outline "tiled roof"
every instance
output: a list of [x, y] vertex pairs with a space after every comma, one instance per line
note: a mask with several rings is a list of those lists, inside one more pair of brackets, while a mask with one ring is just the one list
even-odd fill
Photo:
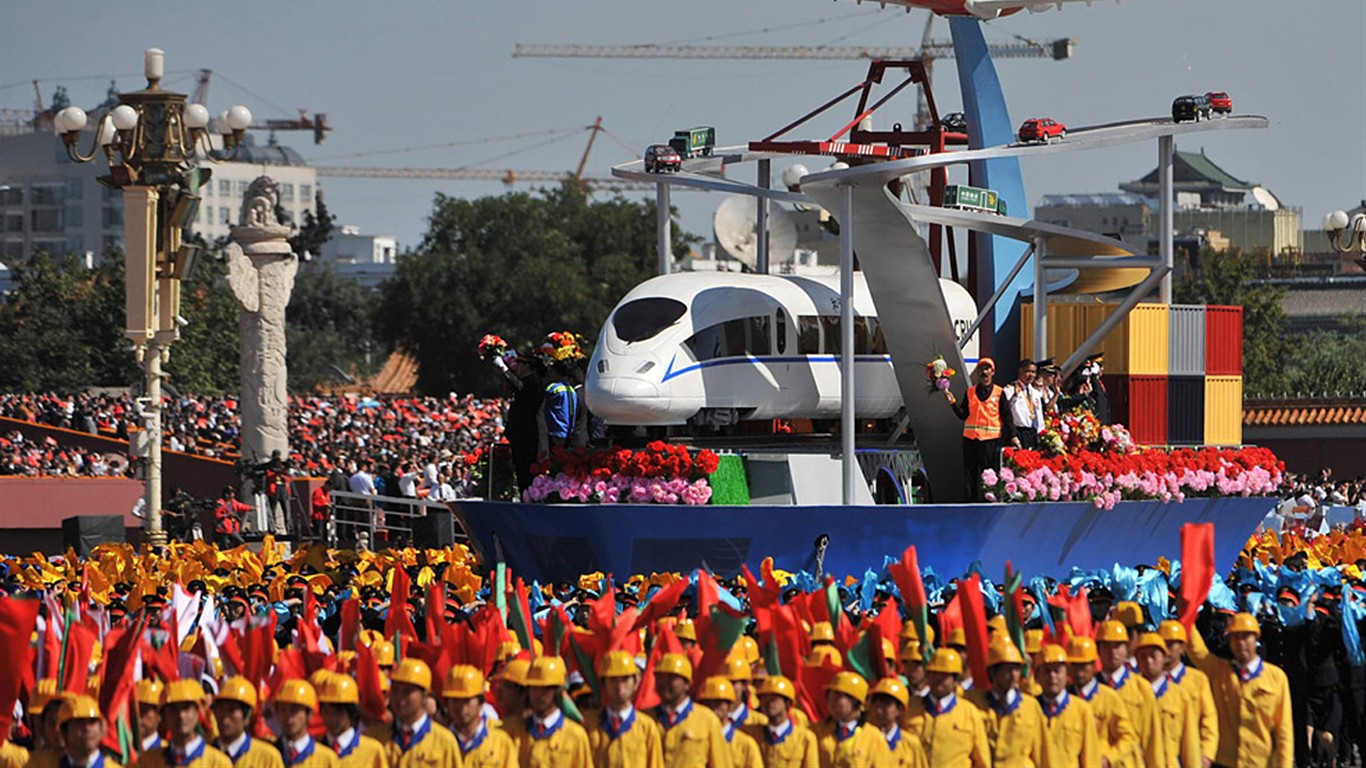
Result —
[[1243, 426], [1275, 427], [1280, 426], [1332, 426], [1366, 424], [1366, 398], [1346, 399], [1284, 400], [1250, 401], [1243, 403]]

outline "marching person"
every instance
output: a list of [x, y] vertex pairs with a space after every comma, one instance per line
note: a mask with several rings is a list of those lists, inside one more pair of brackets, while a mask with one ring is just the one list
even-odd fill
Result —
[[1067, 660], [1072, 683], [1069, 693], [1079, 698], [1090, 706], [1099, 738], [1098, 742], [1099, 764], [1108, 768], [1117, 768], [1133, 761], [1138, 753], [1138, 737], [1129, 721], [1126, 706], [1115, 691], [1103, 685], [1096, 673], [1098, 657], [1095, 643], [1090, 637], [1076, 636], [1068, 643]]
[[999, 470], [1000, 453], [1003, 437], [1008, 443], [1014, 440], [1013, 420], [1004, 417], [1010, 410], [1004, 401], [1003, 388], [993, 383], [995, 364], [991, 357], [982, 357], [972, 372], [973, 385], [968, 388], [964, 401], [960, 403], [949, 389], [943, 390], [956, 415], [965, 422], [963, 435], [964, 488], [969, 501], [983, 501], [981, 474], [986, 469]]
[[460, 765], [459, 747], [453, 734], [430, 717], [426, 708], [426, 699], [431, 688], [432, 672], [424, 661], [414, 658], [403, 658], [394, 668], [389, 677], [390, 685], [389, 705], [393, 715], [393, 726], [379, 739], [385, 748], [389, 765], [395, 768], [416, 768], [434, 765]]
[[795, 706], [796, 688], [789, 679], [780, 675], [773, 675], [764, 679], [758, 686], [759, 707], [768, 720], [758, 741], [765, 768], [819, 768], [819, 757], [815, 735], [808, 729], [795, 723], [790, 716]]
[[359, 702], [359, 687], [355, 679], [346, 674], [332, 674], [326, 678], [317, 692], [322, 720], [326, 729], [325, 742], [336, 754], [341, 768], [388, 768], [388, 759], [383, 745], [376, 739], [360, 733], [362, 718]]
[[1023, 358], [1019, 363], [1017, 370], [1017, 379], [1005, 388], [1003, 392], [1014, 427], [1014, 436], [1010, 443], [1015, 449], [1036, 450], [1039, 445], [1039, 433], [1043, 430], [1044, 396], [1042, 388], [1036, 386], [1038, 368], [1035, 362], [1028, 358]]
[[1172, 684], [1166, 672], [1167, 645], [1157, 633], [1141, 633], [1134, 644], [1134, 652], [1137, 660], [1138, 674], [1150, 684], [1158, 705], [1165, 754], [1183, 766], [1194, 768], [1202, 763], [1198, 715], [1198, 703], [1193, 704], [1188, 696]]
[[1158, 634], [1165, 641], [1167, 648], [1166, 672], [1171, 682], [1191, 700], [1196, 708], [1203, 767], [1210, 768], [1216, 756], [1219, 742], [1218, 717], [1208, 677], [1201, 670], [1185, 665], [1182, 659], [1187, 643], [1188, 635], [1184, 626], [1179, 621], [1167, 620], [1158, 625]]
[[495, 724], [489, 722], [484, 711], [485, 677], [475, 666], [456, 664], [448, 671], [442, 690], [442, 697], [447, 717], [460, 748], [462, 765], [471, 768], [518, 768], [517, 746], [509, 735]]
[[226, 754], [209, 744], [200, 733], [200, 722], [207, 696], [197, 680], [180, 679], [166, 684], [162, 694], [161, 718], [170, 742], [162, 748], [141, 753], [133, 765], [138, 768], [232, 768], [232, 763]]
[[1101, 666], [1099, 680], [1117, 694], [1124, 704], [1127, 717], [1136, 734], [1138, 741], [1136, 758], [1141, 765], [1168, 765], [1157, 700], [1151, 685], [1132, 672], [1128, 664], [1129, 638], [1127, 629], [1121, 621], [1109, 620], [1101, 623], [1096, 634], [1097, 651]]
[[282, 682], [275, 691], [272, 702], [275, 715], [280, 725], [280, 737], [278, 747], [285, 765], [289, 768], [339, 768], [338, 758], [335, 752], [317, 744], [308, 731], [311, 717], [319, 711], [316, 691], [306, 680], [290, 679]]
[[729, 710], [728, 720], [731, 725], [742, 730], [757, 740], [763, 728], [767, 723], [767, 718], [760, 712], [754, 711], [749, 705], [751, 698], [751, 686], [753, 679], [752, 664], [734, 648], [729, 655], [721, 673], [732, 683], [736, 696], [736, 705]]
[[910, 696], [906, 685], [893, 676], [879, 680], [870, 693], [867, 717], [868, 723], [881, 732], [892, 755], [890, 765], [896, 768], [927, 768], [928, 761], [918, 737], [902, 730], [900, 723], [908, 705]]
[[121, 764], [101, 752], [100, 745], [105, 735], [106, 726], [97, 701], [90, 696], [77, 694], [66, 698], [59, 711], [57, 725], [65, 751], [61, 764], [62, 768], [121, 768]]
[[1045, 717], [1045, 725], [1048, 736], [1051, 758], [1058, 767], [1088, 768], [1102, 764], [1098, 746], [1099, 735], [1090, 706], [1083, 698], [1073, 696], [1067, 691], [1068, 661], [1066, 652], [1060, 645], [1050, 644], [1041, 648], [1037, 664], [1033, 669], [1035, 679], [1041, 690], [1037, 698]]
[[918, 736], [932, 768], [988, 768], [991, 764], [991, 753], [982, 713], [969, 703], [959, 701], [957, 694], [964, 667], [961, 655], [950, 647], [936, 651], [925, 668], [929, 690], [925, 697], [910, 700], [903, 722], [907, 731]]
[[722, 724], [722, 731], [730, 749], [731, 763], [734, 768], [764, 768], [761, 755], [756, 741], [744, 731], [738, 729], [736, 725], [731, 719], [731, 711], [736, 708], [738, 700], [734, 686], [727, 677], [718, 675], [706, 678], [698, 696], [698, 703], [711, 710]]
[[1023, 695], [1019, 689], [1024, 659], [1015, 643], [999, 633], [988, 647], [987, 664], [989, 688], [971, 690], [966, 696], [982, 713], [994, 764], [1040, 768], [1051, 766], [1050, 745], [1044, 715], [1036, 699]]
[[1281, 669], [1263, 660], [1257, 651], [1261, 632], [1260, 625], [1250, 613], [1242, 612], [1232, 616], [1225, 630], [1233, 662], [1213, 656], [1199, 632], [1191, 633], [1188, 651], [1194, 664], [1208, 676], [1219, 716], [1219, 745], [1215, 762], [1223, 766], [1273, 766], [1277, 768], [1289, 768], [1294, 762], [1293, 728], [1288, 678]]
[[829, 716], [814, 727], [822, 768], [863, 768], [891, 765], [892, 757], [887, 741], [878, 729], [862, 721], [863, 707], [868, 695], [868, 685], [862, 676], [850, 671], [841, 671], [824, 687]]
[[695, 706], [689, 694], [693, 671], [690, 661], [684, 655], [665, 653], [655, 666], [655, 686], [661, 702], [654, 715], [663, 728], [663, 748], [665, 765], [676, 768], [731, 768], [730, 753], [719, 720], [711, 710]]
[[250, 726], [258, 704], [258, 698], [256, 688], [245, 677], [232, 677], [222, 683], [210, 707], [218, 727], [217, 746], [227, 755], [236, 768], [283, 768], [283, 760], [276, 748], [268, 743], [253, 739], [250, 735]]
[[160, 711], [160, 703], [163, 687], [162, 683], [154, 678], [144, 678], [136, 683], [135, 694], [140, 752], [144, 752], [164, 747], [159, 730], [161, 720]]
[[623, 650], [613, 650], [605, 653], [598, 661], [597, 670], [602, 696], [602, 710], [585, 723], [593, 755], [593, 765], [597, 768], [664, 768], [662, 738], [658, 725], [650, 718], [641, 716], [633, 704], [640, 681], [640, 670], [631, 654]]
[[519, 750], [519, 763], [524, 768], [555, 768], [592, 765], [592, 754], [587, 733], [581, 725], [567, 718], [561, 707], [561, 701], [567, 680], [566, 663], [559, 657], [541, 655], [532, 662], [526, 679], [530, 709], [524, 728], [515, 729]]

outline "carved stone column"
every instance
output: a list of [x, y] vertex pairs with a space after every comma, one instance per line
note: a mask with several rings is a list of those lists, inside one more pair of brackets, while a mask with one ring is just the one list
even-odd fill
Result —
[[262, 176], [252, 182], [245, 197], [238, 226], [231, 227], [231, 240], [226, 247], [227, 283], [239, 306], [241, 452], [244, 459], [253, 463], [267, 461], [275, 449], [288, 459], [287, 406], [287, 372], [285, 310], [289, 302], [298, 263], [287, 240], [292, 228], [280, 223], [275, 214], [279, 189], [272, 179]]

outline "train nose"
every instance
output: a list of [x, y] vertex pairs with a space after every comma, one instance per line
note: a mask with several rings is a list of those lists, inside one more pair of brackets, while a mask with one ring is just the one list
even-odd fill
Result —
[[608, 390], [612, 397], [626, 401], [637, 401], [652, 400], [659, 397], [659, 391], [657, 386], [651, 382], [635, 377], [614, 377], [607, 382]]
[[596, 376], [589, 379], [585, 391], [588, 409], [610, 423], [623, 424], [649, 424], [658, 420], [660, 409], [668, 405], [660, 396], [659, 388], [653, 383], [633, 376]]

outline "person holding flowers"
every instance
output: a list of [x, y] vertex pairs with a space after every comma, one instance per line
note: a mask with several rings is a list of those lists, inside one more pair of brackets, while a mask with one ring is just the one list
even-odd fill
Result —
[[949, 388], [942, 389], [955, 414], [965, 422], [963, 434], [963, 454], [965, 493], [969, 501], [977, 502], [985, 500], [982, 478], [984, 470], [999, 471], [1000, 453], [1003, 439], [1009, 442], [1014, 440], [1013, 422], [1009, 417], [1003, 418], [1009, 411], [1002, 387], [993, 383], [995, 364], [992, 358], [982, 357], [972, 373], [973, 386], [969, 387], [964, 400], [960, 403]]

